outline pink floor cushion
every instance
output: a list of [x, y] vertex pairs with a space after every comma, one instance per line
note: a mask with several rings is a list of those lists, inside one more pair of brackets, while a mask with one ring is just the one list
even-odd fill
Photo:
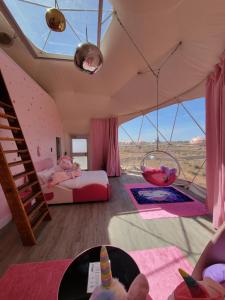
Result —
[[210, 278], [219, 283], [221, 283], [225, 281], [225, 264], [223, 263], [216, 263], [218, 264], [214, 264], [206, 268], [203, 272], [203, 278], [209, 277]]

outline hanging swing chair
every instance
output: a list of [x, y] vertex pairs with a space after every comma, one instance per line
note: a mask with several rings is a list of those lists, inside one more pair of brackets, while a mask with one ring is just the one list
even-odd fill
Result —
[[[174, 183], [177, 178], [179, 177], [181, 169], [180, 165], [177, 159], [173, 155], [166, 151], [160, 150], [159, 147], [159, 92], [159, 81], [160, 67], [155, 74], [155, 72], [153, 73], [156, 79], [157, 94], [156, 101], [157, 101], [156, 106], [156, 114], [157, 112], [156, 118], [157, 122], [156, 129], [157, 136], [156, 145], [156, 150], [147, 153], [142, 160], [140, 168], [142, 172], [142, 175], [146, 181], [154, 185], [162, 187], [165, 186], [169, 186]], [[154, 158], [158, 163], [158, 164], [165, 160], [166, 164], [156, 168], [151, 166], [150, 168], [147, 163]], [[174, 124], [171, 135], [171, 140], [176, 120], [177, 112], [176, 114]], [[169, 165], [167, 161], [172, 161], [174, 167], [170, 167], [171, 163]], [[164, 160], [163, 158], [164, 155]]]
[[[177, 50], [182, 43], [180, 41], [175, 48], [167, 57], [161, 64], [161, 65], [157, 70], [153, 70], [151, 66], [143, 53], [134, 40], [131, 35], [126, 28], [116, 12], [114, 14], [118, 22], [144, 61], [148, 69], [156, 79], [156, 93], [157, 91], [156, 100], [157, 124], [156, 128], [157, 134], [157, 143], [156, 150], [147, 153], [142, 160], [141, 165], [141, 171], [143, 176], [146, 181], [157, 186], [168, 186], [174, 183], [179, 176], [181, 171], [181, 167], [177, 159], [171, 154], [165, 151], [159, 149], [159, 120], [158, 116], [159, 106], [159, 79], [160, 71], [162, 67], [167, 61]], [[159, 168], [149, 167], [147, 163], [152, 160], [152, 157], [158, 157], [158, 165], [162, 160], [162, 155], [164, 155], [166, 159], [163, 160], [168, 164], [168, 159], [172, 161], [174, 167], [170, 168], [169, 165], [161, 165]], [[173, 134], [174, 125], [172, 131]], [[176, 121], [176, 115], [175, 118]], [[139, 135], [140, 138], [140, 132]], [[171, 138], [172, 139], [172, 133]]]
[[[165, 151], [159, 150], [156, 149], [147, 153], [142, 160], [140, 168], [142, 172], [142, 175], [146, 181], [154, 185], [163, 187], [164, 186], [169, 186], [174, 183], [177, 178], [179, 177], [181, 168], [179, 163], [177, 159], [172, 155], [169, 153]], [[164, 160], [168, 161], [168, 159], [173, 163], [174, 167], [171, 168], [167, 166], [163, 165], [162, 165], [158, 168], [148, 167], [149, 163], [147, 163], [153, 161], [153, 159], [157, 161], [162, 161], [162, 156], [166, 157], [165, 158]]]

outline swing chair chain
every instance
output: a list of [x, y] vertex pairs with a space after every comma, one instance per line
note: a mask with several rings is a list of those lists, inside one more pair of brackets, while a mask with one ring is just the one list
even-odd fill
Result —
[[156, 74], [155, 78], [156, 76], [157, 89], [156, 93], [158, 94], [156, 94], [157, 106], [156, 104], [157, 110], [156, 108], [157, 116], [156, 115], [157, 123], [157, 142], [156, 140], [157, 144], [157, 150], [159, 150], [159, 77], [161, 68], [160, 70], [160, 68], [156, 70]]

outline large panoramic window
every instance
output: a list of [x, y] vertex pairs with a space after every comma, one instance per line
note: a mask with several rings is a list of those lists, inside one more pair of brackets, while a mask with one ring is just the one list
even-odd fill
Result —
[[[99, 1], [97, 0], [46, 0], [4, 0], [4, 1], [12, 16], [26, 37], [27, 37], [31, 44], [35, 46], [37, 54], [46, 53], [54, 55], [72, 57], [79, 43], [86, 42], [88, 36], [88, 41], [94, 44], [97, 44], [98, 21], [98, 13]], [[64, 32], [55, 32], [50, 30], [47, 25], [45, 18], [46, 10], [56, 6], [64, 15], [66, 19], [66, 28]], [[112, 18], [112, 6], [108, 0], [104, 0], [103, 5], [101, 32], [101, 38], [103, 38], [105, 33], [108, 28]]]
[[[191, 181], [201, 186], [206, 186], [205, 177], [205, 155], [205, 99], [202, 98], [175, 104], [159, 110], [159, 149], [170, 152], [179, 162], [181, 167], [180, 178]], [[140, 174], [140, 165], [143, 157], [148, 152], [156, 149], [157, 134], [156, 133], [156, 113], [155, 111], [143, 116], [138, 117], [121, 125], [119, 129], [119, 140], [121, 164], [122, 170], [127, 173]], [[164, 161], [155, 162], [152, 160], [152, 167], [156, 167]]]

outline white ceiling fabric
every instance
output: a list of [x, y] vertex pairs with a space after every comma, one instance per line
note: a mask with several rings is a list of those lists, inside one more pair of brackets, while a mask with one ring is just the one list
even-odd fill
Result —
[[[153, 68], [157, 68], [160, 64], [181, 40], [181, 45], [175, 53], [162, 68], [160, 76], [159, 92], [161, 105], [177, 102], [177, 95], [180, 100], [184, 100], [204, 96], [205, 79], [218, 61], [225, 47], [225, 0], [218, 0], [112, 0], [113, 5], [123, 23]], [[138, 71], [147, 70], [145, 63], [117, 21], [115, 16], [101, 46], [104, 58], [104, 64], [102, 70], [94, 76], [90, 76], [77, 70], [72, 62], [34, 59], [25, 48], [21, 41], [17, 39], [13, 47], [4, 49], [18, 63], [43, 87], [54, 97], [59, 108], [66, 131], [71, 134], [88, 132], [90, 118], [97, 117], [119, 116], [122, 122], [142, 113], [154, 109], [156, 104], [156, 80], [150, 72], [137, 76]]]

